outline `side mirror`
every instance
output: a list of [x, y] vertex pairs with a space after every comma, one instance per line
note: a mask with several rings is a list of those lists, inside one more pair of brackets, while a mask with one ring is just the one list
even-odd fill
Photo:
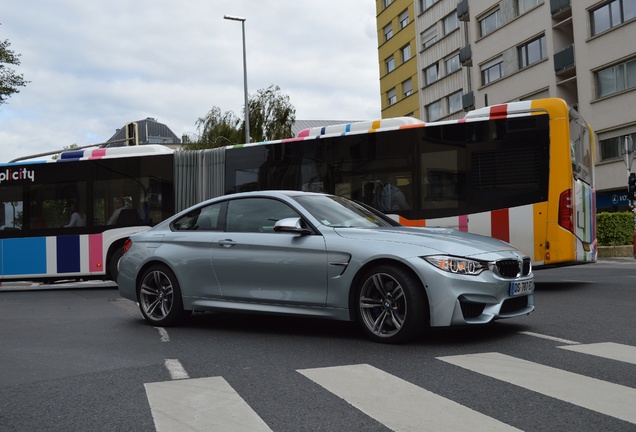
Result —
[[274, 232], [287, 232], [294, 233], [302, 235], [308, 235], [312, 233], [310, 229], [303, 227], [301, 218], [287, 218], [279, 220], [275, 223], [274, 228]]

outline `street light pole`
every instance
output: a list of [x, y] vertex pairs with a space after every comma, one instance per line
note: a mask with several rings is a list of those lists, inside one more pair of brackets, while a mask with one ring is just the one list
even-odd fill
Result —
[[245, 28], [245, 24], [246, 18], [242, 17], [228, 15], [224, 15], [224, 19], [238, 21], [240, 21], [242, 25], [243, 58], [244, 84], [244, 98], [245, 130], [245, 143], [250, 143], [249, 120], [248, 92], [247, 77], [246, 54]]

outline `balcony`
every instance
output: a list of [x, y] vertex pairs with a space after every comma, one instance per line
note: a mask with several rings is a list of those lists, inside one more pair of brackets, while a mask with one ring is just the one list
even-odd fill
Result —
[[471, 45], [466, 45], [466, 46], [460, 49], [459, 56], [459, 60], [462, 66], [467, 67], [468, 67], [472, 66], [472, 54]]
[[468, 0], [461, 0], [457, 5], [457, 14], [458, 20], [464, 22], [468, 22], [470, 18], [469, 15], [469, 9]]
[[558, 20], [564, 19], [571, 16], [571, 0], [550, 0], [551, 12], [553, 19]]
[[471, 91], [462, 95], [462, 108], [466, 111], [470, 110], [475, 108], [475, 99], [474, 92]]
[[570, 45], [564, 49], [554, 54], [554, 69], [556, 74], [560, 76], [567, 74], [574, 70], [575, 64], [574, 45]]

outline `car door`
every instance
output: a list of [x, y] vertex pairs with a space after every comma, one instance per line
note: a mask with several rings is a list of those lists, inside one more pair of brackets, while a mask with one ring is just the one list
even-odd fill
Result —
[[225, 232], [212, 248], [212, 260], [215, 273], [218, 279], [223, 297], [229, 300], [310, 305], [322, 305], [326, 304], [327, 288], [327, 257], [324, 239], [320, 234], [303, 235], [286, 232], [274, 232], [273, 228], [276, 221], [291, 217], [300, 217], [297, 212], [284, 202], [269, 198], [259, 197], [253, 197], [232, 200], [228, 202], [226, 225]]

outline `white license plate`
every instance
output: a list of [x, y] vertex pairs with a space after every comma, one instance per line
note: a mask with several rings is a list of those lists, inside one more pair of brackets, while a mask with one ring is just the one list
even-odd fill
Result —
[[510, 295], [515, 296], [527, 294], [534, 292], [534, 280], [527, 280], [524, 281], [511, 282], [510, 287]]

